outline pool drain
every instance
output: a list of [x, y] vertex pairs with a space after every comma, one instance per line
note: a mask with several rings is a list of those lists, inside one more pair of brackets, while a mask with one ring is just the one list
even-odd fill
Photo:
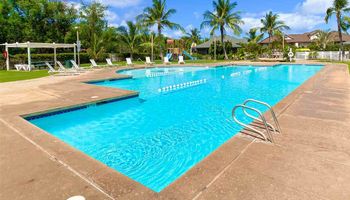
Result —
[[86, 200], [85, 197], [79, 195], [77, 196], [73, 196], [67, 199], [68, 200]]

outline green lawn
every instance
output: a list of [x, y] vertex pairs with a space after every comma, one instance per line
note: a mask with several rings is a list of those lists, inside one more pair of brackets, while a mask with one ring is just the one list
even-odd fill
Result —
[[47, 70], [37, 70], [28, 72], [24, 71], [10, 71], [0, 70], [0, 83], [3, 82], [8, 82], [22, 80], [33, 79], [42, 77], [49, 76], [49, 74]]

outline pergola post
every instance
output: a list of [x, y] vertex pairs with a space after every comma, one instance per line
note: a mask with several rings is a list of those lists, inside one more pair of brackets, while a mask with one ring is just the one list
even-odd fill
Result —
[[28, 58], [28, 68], [30, 72], [31, 70], [31, 56], [30, 47], [30, 43], [28, 40], [27, 44], [27, 48]]
[[76, 44], [74, 42], [74, 59], [75, 63], [77, 63], [76, 52]]
[[57, 61], [57, 56], [56, 51], [56, 47], [55, 43], [53, 43], [54, 49], [54, 67], [56, 67], [57, 63], [56, 65]]
[[9, 59], [9, 53], [7, 43], [5, 43], [5, 50], [7, 54], [6, 61], [6, 68], [8, 72], [10, 70]]

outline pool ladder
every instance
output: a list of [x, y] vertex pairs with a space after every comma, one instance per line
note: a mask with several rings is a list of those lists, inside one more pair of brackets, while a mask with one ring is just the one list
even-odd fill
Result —
[[[278, 131], [278, 133], [282, 133], [278, 120], [273, 109], [268, 103], [260, 101], [253, 99], [247, 99], [241, 104], [235, 106], [232, 111], [232, 116], [235, 122], [240, 125], [253, 132], [254, 132], [262, 137], [264, 141], [275, 143], [273, 136], [270, 131], [273, 131], [275, 135]], [[248, 117], [258, 122], [261, 122], [265, 131], [265, 134], [263, 131], [259, 130], [251, 125], [249, 125], [237, 119], [236, 115], [236, 111], [240, 108], [241, 108], [244, 114]], [[268, 122], [261, 111], [258, 109], [254, 107], [250, 106], [247, 105], [250, 104], [254, 104], [252, 103], [262, 105], [268, 108], [268, 110], [271, 114], [274, 121], [275, 126]], [[258, 115], [258, 117], [254, 116], [246, 111], [248, 110], [252, 111]], [[252, 125], [254, 122], [253, 120]]]

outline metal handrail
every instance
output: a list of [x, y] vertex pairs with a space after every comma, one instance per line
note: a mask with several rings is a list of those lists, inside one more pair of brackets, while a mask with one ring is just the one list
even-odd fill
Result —
[[[269, 110], [273, 118], [274, 122], [276, 125], [279, 133], [283, 133], [282, 132], [281, 128], [274, 111], [273, 109], [268, 103], [253, 99], [246, 99], [248, 100], [244, 101], [243, 105], [247, 105], [250, 101], [251, 102], [266, 106]], [[244, 110], [243, 110], [246, 115], [256, 120], [261, 121], [260, 119], [253, 116], [248, 113]], [[275, 133], [276, 131], [276, 130], [269, 122], [268, 125], [272, 127], [274, 131]]]
[[[262, 113], [258, 110], [254, 108], [246, 106], [246, 105], [241, 104], [235, 106], [232, 111], [232, 116], [235, 122], [244, 127], [259, 134], [263, 137], [265, 141], [269, 141], [273, 143], [274, 143], [274, 140], [269, 130], [268, 126], [266, 122], [266, 120]], [[260, 117], [265, 126], [268, 137], [262, 132], [249, 125], [244, 123], [240, 121], [236, 118], [235, 112], [238, 108], [242, 108], [242, 110], [247, 109], [256, 112]]]

